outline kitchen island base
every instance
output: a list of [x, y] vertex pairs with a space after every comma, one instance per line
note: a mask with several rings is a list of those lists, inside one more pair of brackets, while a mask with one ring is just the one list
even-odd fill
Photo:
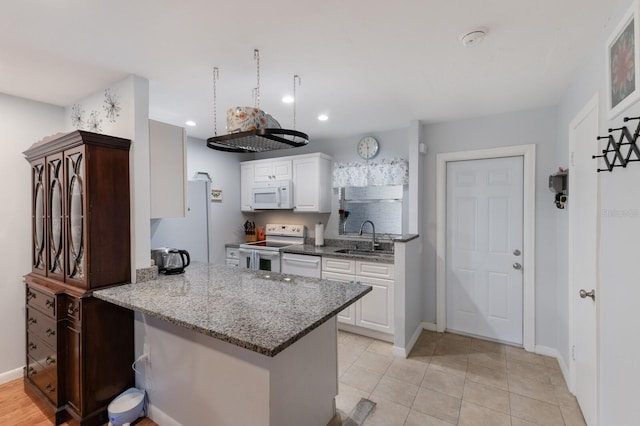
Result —
[[[221, 425], [296, 425], [323, 426], [328, 424], [335, 415], [335, 397], [338, 392], [337, 363], [337, 319], [333, 317], [272, 358], [151, 316], [135, 312], [136, 342], [146, 342], [149, 352], [149, 363], [140, 362], [137, 368], [140, 372], [136, 378], [136, 387], [146, 389], [149, 397], [149, 417], [159, 424], [168, 425], [210, 424]], [[136, 353], [142, 353], [142, 348], [136, 348]]]

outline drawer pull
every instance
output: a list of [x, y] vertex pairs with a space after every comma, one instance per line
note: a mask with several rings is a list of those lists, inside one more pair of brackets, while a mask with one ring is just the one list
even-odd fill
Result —
[[53, 308], [54, 304], [53, 300], [47, 299], [45, 303], [46, 308]]
[[37, 322], [37, 320], [35, 318], [31, 317], [28, 320], [28, 324], [31, 325], [36, 324]]
[[31, 342], [29, 344], [29, 350], [32, 351], [36, 350], [37, 349], [37, 345], [35, 343]]
[[37, 374], [37, 372], [33, 367], [29, 367], [28, 372], [28, 376], [32, 376], [36, 374]]
[[46, 361], [45, 361], [47, 365], [51, 365], [55, 363], [55, 358], [54, 360], [51, 356], [47, 356]]
[[47, 337], [52, 337], [50, 336], [55, 335], [55, 331], [50, 328], [48, 328], [45, 332], [45, 335], [46, 333]]
[[30, 299], [36, 298], [36, 294], [28, 290], [27, 291], [27, 301], [32, 300]]
[[50, 384], [49, 383], [46, 387], [47, 392], [49, 393], [53, 393], [55, 391], [55, 387]]
[[78, 311], [78, 307], [77, 307], [72, 303], [70, 303], [67, 311], [69, 315], [73, 315], [77, 313]]

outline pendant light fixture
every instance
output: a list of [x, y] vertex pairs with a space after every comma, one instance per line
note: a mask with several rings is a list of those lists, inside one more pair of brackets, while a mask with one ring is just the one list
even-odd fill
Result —
[[[295, 130], [296, 122], [295, 96], [296, 82], [300, 85], [300, 76], [294, 75], [293, 130], [273, 127], [259, 127], [253, 130], [240, 131], [220, 136], [217, 135], [217, 81], [219, 78], [219, 69], [215, 67], [213, 73], [214, 113], [214, 136], [207, 140], [207, 146], [213, 149], [230, 152], [259, 152], [297, 147], [307, 146], [309, 139], [307, 134]], [[265, 114], [259, 110], [260, 96], [260, 63], [259, 52], [256, 48], [254, 51], [254, 59], [256, 60], [257, 80], [257, 84], [254, 89], [255, 106], [255, 110]], [[267, 124], [276, 123], [275, 120], [267, 120]]]

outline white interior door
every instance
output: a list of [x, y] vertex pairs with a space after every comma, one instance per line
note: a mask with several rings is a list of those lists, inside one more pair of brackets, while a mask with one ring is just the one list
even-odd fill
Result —
[[523, 341], [523, 280], [522, 269], [523, 229], [523, 156], [447, 162], [446, 217], [446, 317], [447, 330], [522, 345]]
[[[598, 230], [598, 192], [597, 163], [590, 157], [597, 152], [598, 147], [595, 139], [598, 134], [598, 103], [596, 97], [571, 124], [570, 150], [572, 161], [569, 172], [569, 196], [568, 200], [571, 256], [570, 260], [571, 302], [573, 306], [573, 316], [572, 320], [574, 341], [573, 360], [575, 383], [574, 390], [587, 425], [597, 425], [597, 382], [598, 366], [597, 343], [597, 270], [598, 258], [597, 254]], [[595, 300], [590, 297], [580, 298], [580, 290], [595, 291]]]

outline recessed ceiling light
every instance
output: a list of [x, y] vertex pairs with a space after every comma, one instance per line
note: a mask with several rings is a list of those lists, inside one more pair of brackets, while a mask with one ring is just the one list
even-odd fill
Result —
[[294, 102], [294, 98], [291, 96], [287, 95], [282, 98], [282, 102], [287, 103], [292, 103]]
[[326, 121], [328, 120], [328, 116], [325, 114], [321, 114], [318, 116], [318, 120], [321, 121]]
[[185, 126], [186, 125], [191, 127], [196, 126], [196, 122], [191, 120], [189, 120], [185, 122]]

